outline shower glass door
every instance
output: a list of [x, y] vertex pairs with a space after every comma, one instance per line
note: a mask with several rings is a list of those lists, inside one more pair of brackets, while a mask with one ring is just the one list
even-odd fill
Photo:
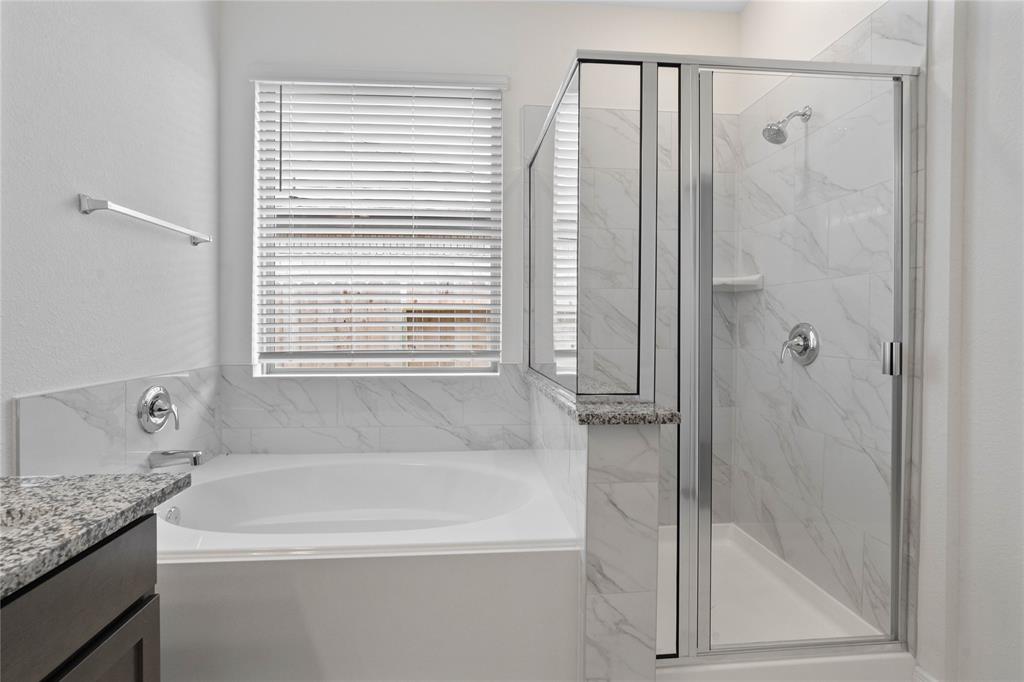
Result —
[[698, 526], [697, 651], [745, 649], [822, 640], [883, 641], [896, 637], [894, 589], [898, 576], [901, 394], [897, 344], [902, 332], [902, 82], [889, 77], [699, 69], [699, 319], [698, 366]]

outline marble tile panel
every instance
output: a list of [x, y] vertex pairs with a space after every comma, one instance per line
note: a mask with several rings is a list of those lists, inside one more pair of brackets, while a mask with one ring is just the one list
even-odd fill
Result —
[[819, 336], [819, 356], [865, 359], [877, 358], [880, 339], [871, 322], [869, 299], [870, 275], [860, 275], [851, 277], [835, 278], [808, 283], [794, 283], [768, 287], [765, 291], [765, 324], [766, 344], [770, 340], [780, 347], [782, 342], [787, 339], [792, 326], [800, 322], [810, 322], [817, 329]]
[[578, 246], [578, 288], [583, 289], [636, 289], [639, 285], [639, 270], [640, 260], [638, 231], [634, 229], [611, 229], [595, 226], [580, 230]]
[[924, 66], [926, 51], [928, 3], [924, 0], [889, 0], [870, 16], [871, 63], [882, 65], [897, 65]]
[[713, 203], [712, 207], [713, 231], [718, 232], [729, 232], [736, 230], [736, 188], [737, 176], [732, 173], [717, 173], [713, 174]]
[[[747, 229], [782, 217], [793, 213], [795, 203], [798, 178], [793, 148], [784, 148], [748, 167], [736, 179], [736, 229]], [[800, 179], [802, 189], [807, 184], [805, 180]]]
[[656, 280], [658, 289], [675, 289], [679, 287], [679, 233], [674, 231], [659, 231], [656, 237], [657, 250], [656, 259]]
[[679, 116], [677, 112], [671, 111], [658, 111], [657, 145], [658, 149], [658, 170], [679, 170]]
[[779, 363], [775, 349], [755, 350], [740, 350], [735, 352], [736, 364], [735, 405], [740, 408], [772, 418], [778, 423], [785, 423], [791, 419], [792, 403], [790, 366]]
[[[588, 594], [605, 594], [656, 590], [658, 503], [658, 482], [597, 484], [588, 482], [587, 491], [586, 572]], [[593, 448], [595, 439], [591, 438], [589, 447]]]
[[891, 455], [888, 451], [869, 448], [827, 436], [824, 449], [824, 483], [823, 510], [830, 516], [850, 523], [877, 537], [887, 537], [891, 527]]
[[733, 464], [749, 472], [769, 484], [781, 493], [821, 507], [823, 492], [824, 448], [825, 438], [822, 434], [791, 425], [790, 420], [779, 421], [749, 409], [738, 409]]
[[589, 426], [589, 483], [607, 483], [649, 482], [658, 480], [660, 438], [661, 428], [669, 428], [656, 425], [630, 426], [613, 425], [613, 426]]
[[796, 216], [789, 215], [741, 232], [739, 236], [740, 242], [740, 273], [763, 273], [766, 286], [822, 279], [829, 276], [827, 251], [829, 234], [827, 224], [819, 220], [804, 220]]
[[864, 619], [887, 635], [891, 629], [891, 552], [890, 545], [869, 535], [864, 536], [864, 560], [862, 573], [863, 591], [862, 595], [861, 614]]
[[793, 408], [793, 420], [797, 425], [866, 447], [884, 451], [891, 446], [891, 394], [892, 378], [881, 374], [878, 361], [845, 360], [840, 358], [820, 357], [809, 367], [794, 366], [792, 374]]
[[712, 159], [714, 172], [718, 174], [730, 174], [739, 171], [737, 162], [740, 156], [739, 116], [732, 114], [727, 114], [715, 113], [712, 118], [713, 152]]
[[640, 220], [640, 175], [638, 170], [615, 168], [595, 168], [589, 173], [581, 174], [580, 179], [579, 214], [580, 233], [584, 233], [594, 228], [629, 230], [638, 231]]
[[585, 672], [584, 676], [587, 681], [618, 682], [629, 680], [653, 680], [655, 676], [656, 592], [651, 591], [627, 594], [608, 594], [588, 595], [586, 599]]
[[866, 104], [844, 115], [796, 143], [793, 148], [795, 165], [794, 206], [798, 210], [812, 207], [893, 179], [893, 110], [891, 93], [877, 96]]
[[657, 181], [657, 231], [679, 231], [679, 178], [678, 171], [659, 170]]
[[338, 409], [337, 380], [329, 378], [297, 378], [253, 377], [251, 365], [225, 365], [221, 367], [220, 391], [221, 421], [223, 426], [229, 428], [255, 428], [273, 426], [291, 427], [298, 426], [333, 426], [338, 424]]
[[640, 110], [614, 109], [606, 109], [586, 107], [580, 110], [580, 168], [604, 168], [639, 169], [640, 153]]
[[463, 377], [461, 381], [454, 382], [452, 393], [463, 403], [464, 421], [466, 425], [487, 424], [503, 424], [522, 425], [530, 423], [530, 412], [529, 391], [520, 365], [502, 365], [499, 376]]
[[855, 612], [859, 612], [861, 601], [861, 579], [863, 563], [863, 535], [856, 527], [825, 515], [816, 507], [801, 503], [761, 480], [759, 486], [764, 514], [775, 526], [774, 534], [778, 537], [781, 547], [780, 557]]
[[584, 289], [580, 291], [579, 316], [579, 349], [615, 348], [622, 349], [635, 348], [638, 341], [639, 290], [607, 289]]
[[656, 327], [655, 331], [656, 339], [656, 348], [665, 349], [677, 348], [679, 336], [679, 292], [675, 289], [657, 289], [656, 294]]
[[250, 452], [262, 454], [323, 454], [373, 452], [380, 450], [380, 427], [334, 427], [312, 428], [287, 428], [250, 429]]
[[387, 452], [453, 451], [516, 449], [528, 449], [530, 445], [530, 427], [525, 425], [480, 425], [451, 427], [437, 426], [393, 426], [380, 428], [380, 440], [381, 450]]
[[18, 399], [18, 455], [19, 475], [42, 475], [108, 473], [121, 472], [126, 465], [125, 388], [123, 381], [84, 388], [66, 390]]
[[678, 523], [678, 451], [679, 425], [662, 425], [659, 443], [659, 458], [660, 462], [658, 478], [659, 484], [659, 500], [658, 511], [659, 525], [674, 525]]
[[460, 390], [464, 388], [463, 381], [454, 377], [373, 377], [369, 378], [346, 378], [339, 381], [337, 388], [338, 424], [350, 426], [428, 426], [449, 427], [462, 425], [464, 421], [464, 403], [460, 396]]

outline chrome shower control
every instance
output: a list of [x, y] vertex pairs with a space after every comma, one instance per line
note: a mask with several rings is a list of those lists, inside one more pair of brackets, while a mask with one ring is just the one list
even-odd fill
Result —
[[169, 416], [173, 416], [176, 431], [180, 428], [178, 412], [166, 388], [159, 386], [150, 386], [140, 397], [137, 408], [137, 419], [142, 429], [148, 433], [154, 433], [160, 430], [165, 426]]
[[816, 358], [819, 351], [820, 341], [817, 331], [811, 324], [803, 322], [798, 324], [791, 329], [789, 337], [782, 345], [779, 360], [780, 365], [785, 361], [787, 350], [797, 363], [804, 366], [811, 364]]

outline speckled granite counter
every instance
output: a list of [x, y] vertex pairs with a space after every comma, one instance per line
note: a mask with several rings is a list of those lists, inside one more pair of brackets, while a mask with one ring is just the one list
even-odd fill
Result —
[[156, 506], [189, 486], [191, 478], [190, 473], [161, 473], [157, 474], [124, 474], [40, 477], [0, 477], [0, 599], [7, 596], [149, 512]]
[[643, 425], [678, 424], [682, 420], [679, 411], [650, 402], [631, 402], [612, 400], [601, 400], [587, 397], [579, 398], [561, 386], [532, 370], [528, 370], [525, 375], [529, 384], [549, 397], [581, 425]]

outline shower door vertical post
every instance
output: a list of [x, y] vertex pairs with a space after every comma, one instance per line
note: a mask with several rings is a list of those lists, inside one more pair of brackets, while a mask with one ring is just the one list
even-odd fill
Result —
[[698, 177], [697, 210], [697, 341], [698, 353], [697, 357], [696, 456], [697, 506], [697, 593], [696, 597], [697, 625], [696, 652], [701, 653], [711, 651], [711, 573], [712, 433], [713, 331], [712, 326], [713, 210], [713, 71], [709, 69], [698, 69], [697, 135], [698, 139], [697, 169]]
[[655, 302], [657, 281], [656, 277], [658, 141], [658, 66], [656, 62], [644, 61], [641, 66], [640, 137], [640, 237], [638, 359], [637, 393], [640, 400], [653, 402], [655, 398], [655, 333], [656, 315]]
[[699, 177], [698, 156], [699, 125], [698, 106], [698, 71], [695, 65], [679, 65], [678, 140], [679, 165], [678, 188], [679, 279], [678, 284], [678, 405], [682, 419], [677, 440], [678, 453], [677, 544], [678, 551], [677, 620], [677, 652], [680, 659], [695, 655], [698, 629], [696, 608], [698, 587], [696, 564], [698, 545], [698, 502], [696, 448], [693, 425], [697, 423], [696, 414], [697, 400], [694, 391], [699, 345], [697, 293], [699, 289], [698, 208]]

